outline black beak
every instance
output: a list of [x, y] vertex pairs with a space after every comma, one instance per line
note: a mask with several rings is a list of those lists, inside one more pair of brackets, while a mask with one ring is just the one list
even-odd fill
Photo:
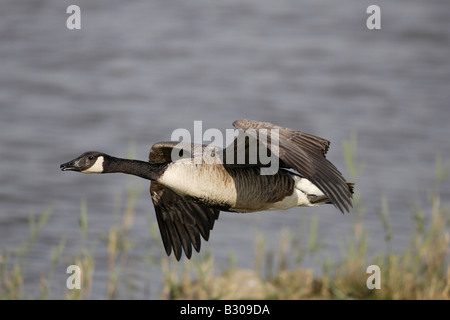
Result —
[[66, 163], [64, 163], [60, 165], [60, 169], [63, 171], [81, 171], [81, 167], [78, 164], [78, 159], [79, 158], [75, 159]]

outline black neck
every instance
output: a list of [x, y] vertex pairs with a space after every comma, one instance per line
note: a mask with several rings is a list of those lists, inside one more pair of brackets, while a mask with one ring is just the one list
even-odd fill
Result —
[[103, 173], [113, 173], [118, 172], [138, 176], [150, 180], [157, 180], [164, 171], [168, 163], [152, 163], [138, 160], [124, 159], [110, 156], [104, 161]]

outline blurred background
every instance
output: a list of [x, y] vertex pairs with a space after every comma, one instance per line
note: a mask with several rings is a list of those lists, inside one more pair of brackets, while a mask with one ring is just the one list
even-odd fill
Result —
[[[54, 267], [50, 298], [62, 298], [65, 291], [66, 268], [85, 245], [92, 251], [95, 262], [90, 298], [104, 298], [110, 273], [107, 236], [113, 226], [121, 221], [131, 190], [135, 193], [134, 214], [128, 226], [132, 247], [124, 265], [136, 294], [140, 298], [158, 298], [163, 278], [160, 264], [146, 261], [149, 254], [155, 261], [164, 256], [158, 230], [153, 240], [155, 218], [146, 180], [122, 175], [86, 175], [60, 172], [59, 165], [88, 150], [97, 150], [116, 156], [145, 160], [153, 143], [170, 139], [172, 131], [177, 128], [193, 130], [193, 120], [203, 120], [203, 128], [231, 129], [233, 120], [245, 118], [269, 122], [320, 136], [331, 141], [328, 157], [350, 180], [342, 145], [353, 136], [357, 137], [357, 160], [362, 169], [356, 180], [356, 195], [364, 201], [364, 224], [367, 230], [368, 256], [386, 248], [385, 233], [379, 215], [384, 198], [389, 207], [392, 249], [401, 251], [407, 246], [412, 225], [411, 206], [426, 202], [430, 191], [435, 188], [435, 160], [449, 161], [450, 155], [450, 60], [450, 1], [350, 1], [246, 0], [211, 1], [207, 0], [98, 1], [24, 1], [4, 0], [0, 12], [0, 260], [12, 259], [45, 212], [51, 212], [26, 256], [26, 267], [23, 271], [23, 297], [36, 297], [56, 248], [63, 241], [61, 257]], [[333, 261], [339, 261], [340, 250], [352, 228], [352, 213], [343, 215], [333, 205], [253, 214], [221, 213], [208, 242], [203, 242], [199, 258], [211, 251], [218, 266], [228, 264], [231, 254], [237, 268], [252, 268], [254, 263], [255, 237], [264, 234], [267, 250], [277, 250], [281, 230], [288, 230], [298, 238], [300, 247], [308, 245], [308, 227], [313, 217], [318, 217], [317, 233], [325, 254]], [[81, 7], [81, 30], [66, 29], [67, 7], [72, 3]], [[381, 6], [381, 30], [367, 30], [367, 7], [373, 3]], [[441, 199], [449, 201], [450, 185], [447, 180], [441, 188]], [[80, 211], [88, 230], [80, 237]], [[318, 268], [312, 258], [304, 263], [311, 268]], [[177, 264], [171, 256], [167, 263]], [[179, 264], [191, 264], [184, 258]]]

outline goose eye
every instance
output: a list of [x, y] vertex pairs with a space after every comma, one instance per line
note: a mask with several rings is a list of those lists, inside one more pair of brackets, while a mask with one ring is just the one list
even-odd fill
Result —
[[93, 156], [89, 156], [88, 158], [89, 160], [93, 160], [95, 158]]

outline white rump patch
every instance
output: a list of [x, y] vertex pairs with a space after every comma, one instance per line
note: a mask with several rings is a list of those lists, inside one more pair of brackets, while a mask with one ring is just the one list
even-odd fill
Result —
[[103, 166], [104, 158], [103, 156], [99, 156], [94, 164], [89, 168], [80, 172], [84, 173], [102, 173], [103, 171]]
[[294, 190], [292, 195], [286, 197], [282, 200], [273, 204], [268, 210], [283, 210], [298, 206], [317, 206], [318, 204], [311, 203], [307, 195], [312, 195], [321, 196], [325, 195], [315, 185], [308, 180], [295, 175], [292, 175], [295, 181], [295, 185]]
[[324, 195], [322, 191], [316, 186], [308, 180], [307, 179], [296, 176], [294, 176], [294, 178], [296, 182], [295, 188], [301, 191], [306, 194], [319, 196], [323, 196]]

